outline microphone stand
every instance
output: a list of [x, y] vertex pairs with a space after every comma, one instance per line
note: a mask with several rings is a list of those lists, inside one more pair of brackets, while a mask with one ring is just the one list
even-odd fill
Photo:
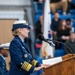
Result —
[[46, 42], [53, 47], [55, 47], [55, 45], [54, 45], [50, 42], [47, 40], [48, 41], [44, 41]]
[[69, 50], [72, 54], [73, 57], [73, 53], [71, 49], [71, 48], [64, 43], [56, 40], [52, 40], [48, 39], [46, 40], [51, 41], [59, 43], [65, 45]]

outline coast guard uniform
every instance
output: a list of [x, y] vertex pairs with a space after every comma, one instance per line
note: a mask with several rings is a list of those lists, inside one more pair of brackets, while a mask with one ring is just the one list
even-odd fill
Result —
[[6, 68], [6, 63], [4, 58], [0, 53], [0, 75], [7, 75], [8, 70], [7, 72]]
[[[9, 74], [6, 68], [6, 62], [4, 56], [0, 54], [0, 75], [8, 75]], [[0, 46], [0, 50], [4, 50], [4, 48]], [[6, 48], [5, 47], [5, 49], [6, 49]]]
[[17, 36], [16, 35], [12, 41], [11, 41], [9, 49], [10, 54], [11, 58], [10, 72], [9, 75], [30, 75], [30, 72], [31, 74], [34, 70], [35, 65], [37, 68], [40, 64], [34, 59], [33, 59], [30, 53], [30, 51], [26, 43], [25, 43]]

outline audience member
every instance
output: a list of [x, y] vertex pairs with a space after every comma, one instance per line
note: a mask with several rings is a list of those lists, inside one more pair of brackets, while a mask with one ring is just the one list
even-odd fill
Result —
[[43, 20], [43, 16], [40, 16], [38, 21], [37, 22], [35, 26], [35, 30], [36, 38], [37, 38], [39, 34], [43, 34], [42, 30]]
[[70, 32], [74, 32], [74, 27], [72, 26], [72, 22], [70, 18], [68, 18], [67, 20], [66, 18], [66, 23], [67, 23], [66, 27], [71, 30], [70, 31]]
[[62, 9], [64, 16], [66, 14], [68, 6], [67, 0], [50, 0], [50, 6], [52, 13], [55, 13], [58, 9]]
[[37, 47], [38, 45], [41, 46], [42, 43], [43, 42], [38, 39], [38, 35], [41, 34], [43, 35], [42, 27], [43, 23], [43, 16], [40, 16], [38, 21], [37, 22], [35, 26], [35, 34], [36, 36], [35, 45], [36, 43], [35, 48], [35, 54], [39, 56], [40, 56], [40, 48], [42, 47]]
[[39, 10], [41, 14], [42, 13], [43, 5], [43, 0], [40, 0], [36, 1], [36, 0], [33, 2], [34, 8], [35, 11], [33, 12], [38, 13]]
[[[61, 20], [60, 24], [58, 28], [57, 32], [56, 36], [57, 34], [57, 40], [64, 43], [65, 41], [69, 39], [70, 31], [70, 29], [66, 27], [66, 21], [65, 20]], [[61, 44], [56, 44], [58, 45], [57, 48], [61, 48]]]
[[[56, 40], [57, 37], [56, 36], [57, 30], [59, 26], [61, 19], [59, 17], [59, 13], [57, 11], [54, 15], [54, 18], [52, 20], [51, 27], [52, 31], [53, 39]], [[55, 42], [53, 43], [57, 44]]]
[[69, 18], [67, 19], [66, 20], [67, 28], [71, 28], [70, 29], [72, 28], [71, 22], [71, 19]]
[[70, 35], [69, 41], [68, 39], [65, 43], [71, 50], [73, 51], [71, 52], [66, 46], [64, 47], [66, 54], [72, 53], [73, 52], [75, 55], [75, 33], [72, 32]]

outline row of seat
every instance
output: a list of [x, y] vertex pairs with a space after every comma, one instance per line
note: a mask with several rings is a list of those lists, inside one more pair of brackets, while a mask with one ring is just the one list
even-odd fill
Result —
[[[36, 13], [35, 11], [35, 14], [42, 14], [42, 10], [40, 9], [38, 9]], [[71, 9], [70, 12], [71, 15], [75, 14], [75, 10], [73, 9]], [[60, 10], [56, 11], [60, 14], [62, 14], [62, 11]], [[52, 13], [51, 12], [51, 14], [52, 14]]]
[[[67, 16], [69, 15], [62, 15], [58, 16], [62, 19], [66, 19], [65, 20], [68, 18], [75, 19], [75, 14], [71, 15]], [[54, 15], [51, 15], [52, 20], [54, 17]]]
[[[59, 17], [62, 19], [66, 19], [65, 20], [69, 18], [74, 19], [75, 21], [75, 14], [69, 15], [70, 16], [66, 15], [63, 15], [61, 13]], [[35, 24], [39, 19], [39, 17], [43, 14], [36, 14], [35, 17]], [[51, 15], [51, 19], [55, 18], [54, 17], [54, 15]]]

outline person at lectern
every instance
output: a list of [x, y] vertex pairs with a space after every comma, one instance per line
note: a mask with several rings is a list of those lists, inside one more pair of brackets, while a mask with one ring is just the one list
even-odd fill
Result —
[[32, 56], [27, 44], [24, 42], [24, 39], [28, 37], [28, 33], [29, 33], [31, 28], [30, 28], [28, 24], [25, 20], [22, 21], [18, 20], [20, 21], [15, 21], [12, 28], [12, 32], [14, 37], [10, 44], [9, 50], [11, 59], [10, 68], [10, 70], [9, 75], [31, 75], [29, 74], [35, 71], [39, 71], [41, 69], [46, 68], [50, 65], [46, 64], [41, 64], [33, 58], [32, 57]]

